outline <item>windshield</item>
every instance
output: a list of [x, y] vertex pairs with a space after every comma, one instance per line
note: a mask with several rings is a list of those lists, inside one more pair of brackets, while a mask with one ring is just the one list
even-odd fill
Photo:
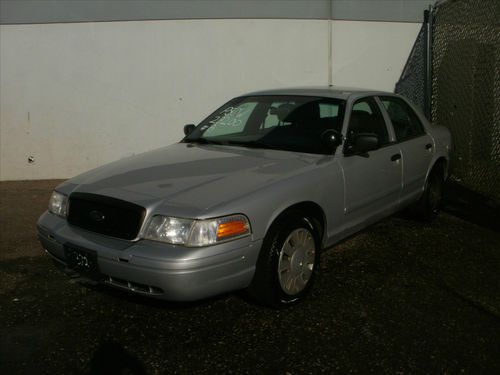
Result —
[[185, 138], [183, 142], [191, 142], [274, 149], [319, 154], [332, 154], [330, 150], [322, 144], [321, 135], [325, 130], [330, 129], [341, 131], [342, 121], [344, 113], [345, 101], [337, 99], [303, 96], [248, 96], [234, 99], [224, 105], [199, 124], [194, 131]]

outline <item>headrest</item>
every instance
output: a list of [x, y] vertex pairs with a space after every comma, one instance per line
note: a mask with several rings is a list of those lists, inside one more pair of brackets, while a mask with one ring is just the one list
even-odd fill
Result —
[[364, 133], [368, 132], [373, 131], [373, 125], [372, 121], [373, 121], [372, 115], [367, 112], [363, 111], [357, 111], [355, 110], [351, 112], [351, 118], [349, 121], [349, 129], [357, 133]]
[[295, 105], [286, 103], [279, 105], [276, 109], [276, 107], [271, 108], [272, 114], [276, 114], [280, 122], [290, 121], [286, 119], [292, 111], [294, 109]]
[[290, 122], [299, 123], [310, 123], [319, 120], [320, 116], [319, 107], [316, 102], [310, 102], [295, 108], [287, 117], [286, 121]]
[[371, 115], [368, 112], [364, 111], [357, 110], [353, 110], [351, 113], [351, 121], [367, 121], [369, 120]]

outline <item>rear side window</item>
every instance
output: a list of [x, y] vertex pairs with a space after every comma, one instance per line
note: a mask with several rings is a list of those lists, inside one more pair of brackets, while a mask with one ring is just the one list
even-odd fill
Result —
[[339, 109], [339, 105], [335, 103], [336, 104], [332, 103], [325, 102], [323, 103], [319, 103], [320, 117], [321, 118], [333, 118], [338, 116]]
[[425, 133], [424, 128], [419, 118], [410, 106], [406, 102], [401, 99], [393, 97], [380, 97], [381, 100], [391, 120], [393, 126], [397, 141], [401, 141], [415, 137], [416, 137]]

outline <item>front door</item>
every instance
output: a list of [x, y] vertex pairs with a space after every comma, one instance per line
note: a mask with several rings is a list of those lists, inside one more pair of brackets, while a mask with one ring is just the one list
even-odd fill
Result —
[[402, 156], [398, 145], [392, 142], [387, 126], [377, 103], [373, 97], [361, 98], [353, 104], [346, 135], [346, 144], [350, 144], [348, 140], [358, 133], [375, 133], [379, 139], [379, 148], [364, 155], [350, 155], [345, 149], [341, 162], [344, 174], [345, 188], [344, 222], [348, 228], [355, 226], [397, 208], [402, 184]]

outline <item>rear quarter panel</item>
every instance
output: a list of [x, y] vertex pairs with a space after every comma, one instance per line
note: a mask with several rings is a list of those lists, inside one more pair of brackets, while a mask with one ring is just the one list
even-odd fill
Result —
[[434, 165], [437, 160], [444, 157], [447, 161], [446, 170], [447, 175], [448, 173], [449, 161], [450, 155], [452, 151], [452, 139], [450, 131], [446, 127], [442, 126], [437, 126], [429, 125], [429, 133], [433, 139], [434, 143], [435, 151], [433, 161], [430, 165]]
[[427, 132], [433, 139], [433, 145], [434, 153], [431, 161], [429, 165], [429, 169], [427, 173], [427, 176], [438, 159], [442, 158], [446, 159], [446, 168], [445, 172], [448, 173], [449, 162], [450, 154], [452, 151], [452, 139], [450, 131], [446, 127], [442, 126], [437, 126], [430, 123], [427, 119], [417, 107], [412, 103], [403, 97], [403, 98], [414, 110], [419, 117]]

